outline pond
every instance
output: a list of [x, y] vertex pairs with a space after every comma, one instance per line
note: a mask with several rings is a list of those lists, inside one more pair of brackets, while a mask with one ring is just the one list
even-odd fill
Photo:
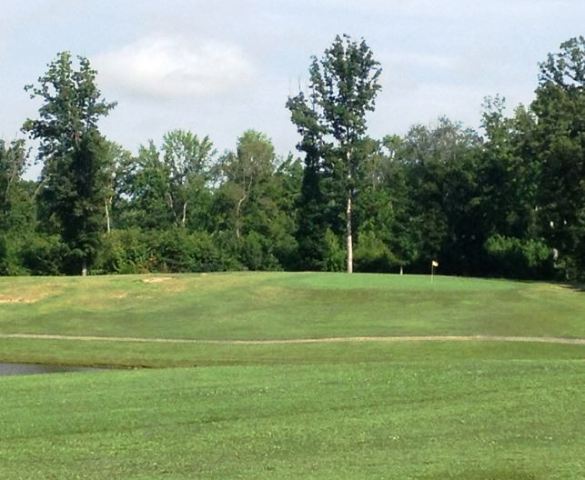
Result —
[[53, 373], [72, 372], [93, 371], [97, 371], [102, 369], [88, 367], [66, 366], [51, 365], [29, 364], [7, 363], [0, 363], [0, 376], [22, 375], [41, 374]]

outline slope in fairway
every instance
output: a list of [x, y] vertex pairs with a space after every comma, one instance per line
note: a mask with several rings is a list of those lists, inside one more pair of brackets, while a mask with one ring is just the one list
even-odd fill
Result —
[[0, 278], [0, 334], [23, 333], [210, 339], [275, 339], [344, 336], [407, 335], [507, 335], [585, 337], [584, 295], [574, 289], [552, 284], [438, 277], [432, 285], [426, 276], [317, 274], [309, 273], [230, 273], [225, 274], [162, 276], [132, 276], [80, 278]]

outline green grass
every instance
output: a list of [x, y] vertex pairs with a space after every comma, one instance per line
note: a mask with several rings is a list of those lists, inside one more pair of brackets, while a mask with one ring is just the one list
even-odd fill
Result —
[[[438, 277], [432, 285], [428, 277], [416, 276], [322, 274], [299, 273], [234, 273], [224, 274], [166, 276], [166, 280], [156, 283], [144, 283], [158, 278], [134, 276], [75, 278], [0, 278], [0, 333], [37, 333], [215, 339], [262, 339], [368, 335], [445, 335], [474, 334], [585, 337], [585, 295], [570, 287], [548, 284]], [[5, 303], [19, 299], [22, 303]]]
[[[585, 345], [485, 342], [348, 343], [243, 345], [138, 343], [0, 338], [0, 360], [41, 363], [162, 367], [190, 367], [59, 374], [21, 377], [0, 377], [0, 479], [401, 479], [510, 480], [585, 479]], [[156, 277], [133, 276], [80, 278], [0, 278], [0, 334], [25, 333], [207, 339], [272, 339], [388, 335], [501, 335], [585, 337], [585, 294], [572, 287], [551, 284], [438, 277], [432, 285], [427, 277], [374, 275], [242, 273], [170, 276], [170, 280], [146, 283]]]
[[580, 479], [585, 476], [584, 367], [583, 361], [472, 361], [432, 362], [303, 366], [225, 367], [54, 375], [2, 379], [0, 478], [15, 479], [55, 478], [60, 479], [237, 479], [281, 478], [342, 479]]

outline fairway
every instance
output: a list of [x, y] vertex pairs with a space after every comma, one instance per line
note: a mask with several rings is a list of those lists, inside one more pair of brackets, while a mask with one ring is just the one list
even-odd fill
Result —
[[8, 377], [0, 377], [0, 478], [15, 479], [160, 479], [303, 478], [320, 479], [584, 479], [585, 424], [582, 420], [585, 402], [585, 293], [574, 287], [555, 284], [455, 278], [413, 276], [292, 273], [231, 273], [227, 274], [93, 277], [87, 278], [0, 278], [0, 361], [158, 368]]

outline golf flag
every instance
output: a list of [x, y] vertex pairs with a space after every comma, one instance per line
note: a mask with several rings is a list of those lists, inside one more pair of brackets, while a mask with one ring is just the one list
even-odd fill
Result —
[[432, 267], [439, 267], [439, 263], [435, 260], [432, 260]]

